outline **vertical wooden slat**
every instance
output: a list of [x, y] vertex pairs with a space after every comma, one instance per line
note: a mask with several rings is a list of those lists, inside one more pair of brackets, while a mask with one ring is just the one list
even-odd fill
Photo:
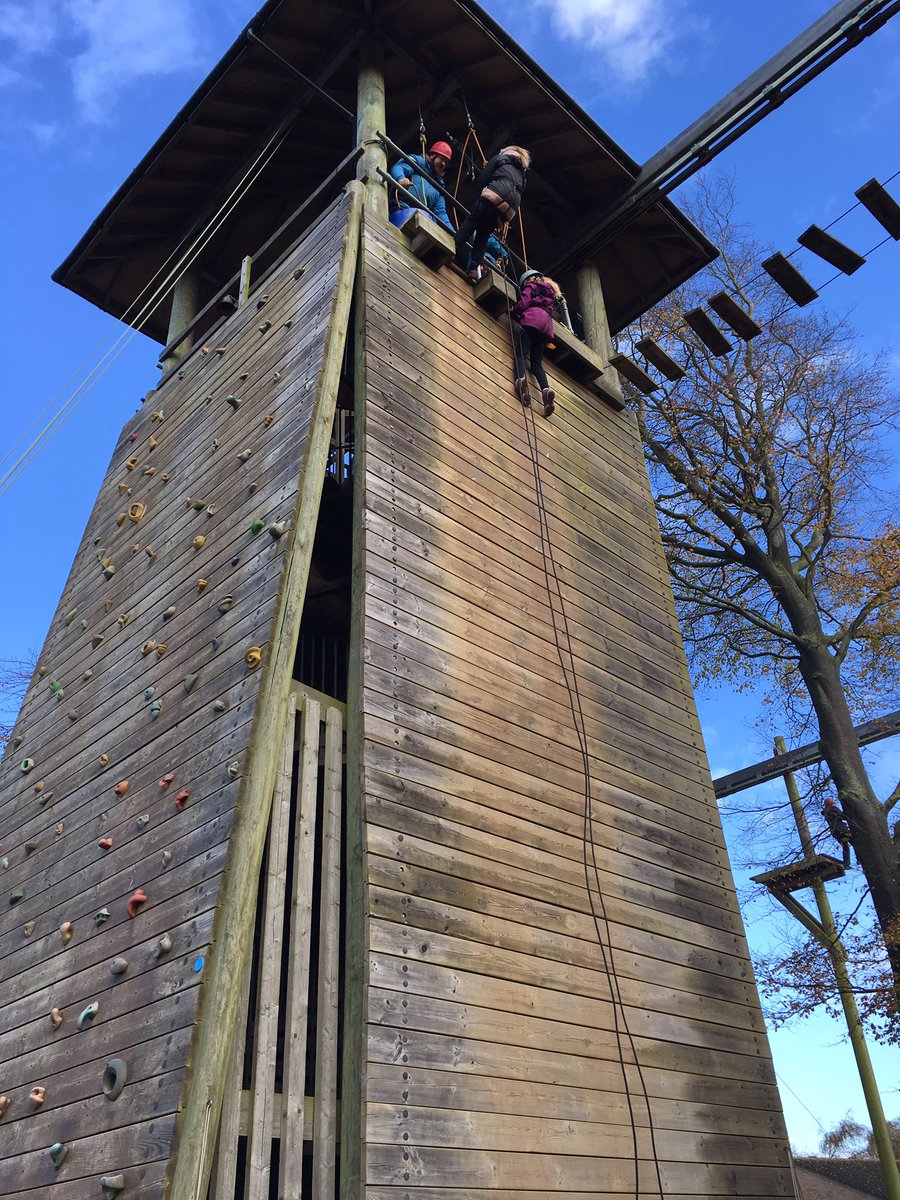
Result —
[[272, 1141], [275, 1124], [275, 1082], [281, 970], [291, 799], [291, 782], [294, 736], [294, 702], [290, 698], [272, 808], [262, 938], [254, 1054], [246, 1196], [251, 1200], [267, 1200], [271, 1173]]
[[306, 1048], [309, 1007], [308, 1002], [312, 909], [320, 715], [320, 702], [308, 696], [302, 699], [302, 727], [297, 798], [298, 809], [294, 843], [294, 876], [292, 892], [288, 976], [288, 1010], [285, 1037], [285, 1060], [283, 1074], [283, 1118], [279, 1196], [284, 1200], [300, 1200], [302, 1188]]
[[249, 998], [250, 972], [242, 982], [237, 1025], [235, 1031], [224, 1097], [217, 1149], [208, 1200], [234, 1200], [237, 1194], [237, 1166], [240, 1125], [244, 1059]]
[[313, 1200], [333, 1200], [334, 1193], [336, 1144], [339, 956], [340, 903], [342, 724], [340, 709], [329, 707], [326, 714], [325, 781], [323, 824], [318, 999], [317, 1004], [317, 1044], [313, 1146]]

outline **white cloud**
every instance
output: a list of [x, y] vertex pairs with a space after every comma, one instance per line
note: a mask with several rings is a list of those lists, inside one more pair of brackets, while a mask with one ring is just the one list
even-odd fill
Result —
[[0, 6], [0, 42], [10, 42], [12, 53], [0, 69], [0, 86], [8, 85], [23, 74], [29, 60], [37, 56], [53, 56], [70, 76], [78, 115], [92, 123], [103, 123], [110, 118], [120, 91], [137, 80], [170, 74], [194, 66], [199, 58], [196, 31], [196, 0], [142, 0], [138, 3], [115, 0], [20, 0]]
[[546, 0], [534, 0], [537, 6], [549, 12], [551, 23], [558, 36], [573, 41], [598, 56], [605, 68], [615, 72], [620, 81], [636, 83], [646, 78], [655, 63], [664, 58], [671, 44], [685, 30], [680, 4], [667, 0]]
[[93, 121], [105, 121], [116, 93], [124, 86], [138, 78], [164, 75], [189, 67], [196, 61], [197, 53], [192, 6], [184, 0], [144, 0], [139, 4], [122, 5], [120, 0], [63, 0], [63, 8], [73, 31], [84, 47], [72, 60], [70, 66], [75, 94], [84, 116]]

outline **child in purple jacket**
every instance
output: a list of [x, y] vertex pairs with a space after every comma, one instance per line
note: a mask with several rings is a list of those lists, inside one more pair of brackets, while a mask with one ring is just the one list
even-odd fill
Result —
[[515, 352], [515, 390], [524, 407], [531, 403], [526, 372], [529, 367], [541, 389], [544, 416], [549, 417], [555, 409], [555, 393], [550, 386], [542, 364], [544, 348], [554, 338], [553, 311], [560, 293], [558, 285], [551, 279], [534, 270], [526, 270], [519, 279], [520, 297], [512, 311]]

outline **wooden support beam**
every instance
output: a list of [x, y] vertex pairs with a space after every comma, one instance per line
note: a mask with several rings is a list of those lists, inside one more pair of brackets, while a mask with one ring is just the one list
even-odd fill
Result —
[[761, 265], [763, 269], [800, 308], [818, 298], [818, 292], [793, 265], [785, 255], [779, 252], [764, 260]]
[[684, 317], [686, 323], [715, 357], [725, 355], [733, 350], [733, 346], [721, 332], [704, 310], [699, 307], [685, 312]]
[[379, 41], [372, 37], [367, 37], [360, 46], [359, 55], [356, 130], [357, 142], [364, 149], [357, 165], [357, 178], [366, 185], [366, 207], [384, 219], [388, 220], [388, 200], [387, 191], [378, 174], [379, 169], [386, 170], [387, 164], [386, 152], [378, 137], [378, 131], [387, 128], [383, 66], [383, 50]]
[[827, 855], [813, 855], [813, 856], [751, 877], [752, 881], [763, 885], [773, 891], [791, 892], [811, 887], [818, 883], [824, 883], [842, 878], [846, 872], [840, 860]]
[[271, 654], [257, 704], [237, 814], [231, 835], [228, 868], [222, 885], [214, 929], [214, 950], [207, 965], [204, 992], [178, 1128], [178, 1145], [190, 1151], [176, 1155], [168, 1200], [199, 1200], [206, 1195], [238, 1009], [239, 989], [233, 985], [248, 971], [253, 938], [258, 881], [281, 747], [273, 732], [283, 730], [290, 702], [291, 677], [341, 371], [359, 247], [364, 188], [350, 183], [347, 223], [319, 378], [316, 403], [300, 473], [301, 482], [272, 632]]
[[577, 286], [579, 305], [584, 326], [585, 343], [599, 355], [604, 364], [601, 376], [603, 391], [620, 408], [625, 406], [616, 372], [610, 365], [613, 354], [613, 347], [601, 278], [596, 264], [590, 259], [581, 264], [577, 272]]
[[873, 179], [855, 191], [855, 195], [871, 214], [895, 240], [900, 240], [900, 206], [878, 181]]
[[812, 225], [796, 239], [803, 246], [847, 275], [851, 275], [865, 263], [865, 258], [817, 225]]
[[636, 349], [670, 381], [677, 382], [686, 375], [685, 371], [652, 337], [645, 337], [636, 343]]
[[748, 341], [762, 333], [762, 328], [745, 309], [740, 306], [729, 293], [722, 291], [709, 298], [708, 303], [715, 313], [743, 340]]
[[[177, 279], [173, 288], [170, 314], [166, 342], [170, 343], [180, 337], [192, 323], [196, 315], [199, 302], [200, 272], [194, 265], [189, 265]], [[187, 355], [193, 346], [194, 337], [191, 333], [180, 338], [179, 344], [162, 363], [164, 372], [176, 367]]]

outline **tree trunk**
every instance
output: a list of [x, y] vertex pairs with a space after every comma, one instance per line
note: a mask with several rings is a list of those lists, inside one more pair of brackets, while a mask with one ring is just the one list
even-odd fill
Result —
[[897, 862], [897, 852], [889, 831], [886, 815], [871, 786], [853, 726], [853, 720], [840, 677], [839, 668], [824, 641], [815, 610], [799, 623], [806, 628], [796, 629], [806, 643], [799, 653], [799, 667], [817, 716], [822, 753], [836, 788], [839, 802], [851, 831], [853, 847], [867, 882], [890, 962], [895, 990], [894, 1008], [900, 1008], [900, 875]]

